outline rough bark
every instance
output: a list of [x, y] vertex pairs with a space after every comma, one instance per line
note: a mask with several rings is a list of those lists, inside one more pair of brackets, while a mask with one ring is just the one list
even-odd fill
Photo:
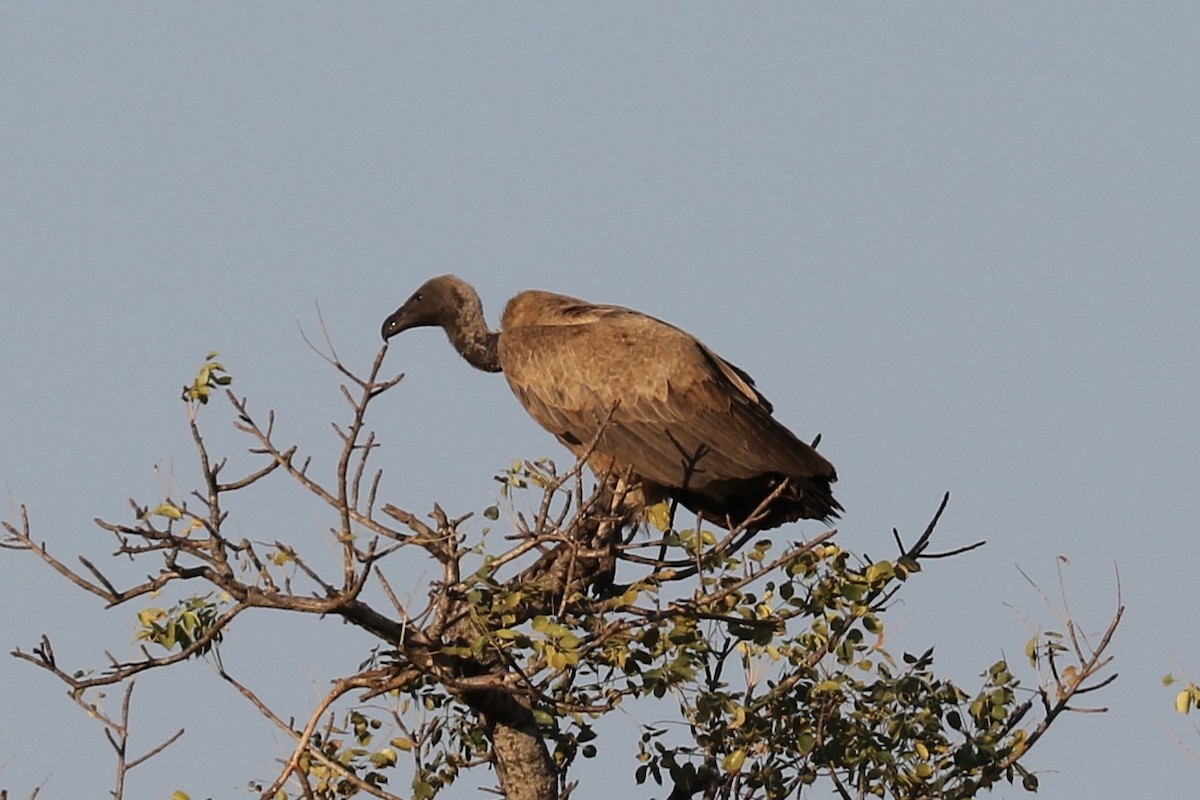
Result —
[[550, 754], [533, 718], [532, 711], [518, 706], [524, 714], [506, 714], [507, 719], [502, 722], [494, 721], [490, 716], [485, 717], [494, 752], [494, 764], [503, 796], [508, 800], [558, 800], [558, 782]]

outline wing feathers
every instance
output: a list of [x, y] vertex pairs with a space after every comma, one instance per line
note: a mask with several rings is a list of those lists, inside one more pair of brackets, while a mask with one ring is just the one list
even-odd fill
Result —
[[534, 419], [579, 454], [609, 419], [595, 453], [633, 471], [642, 479], [674, 491], [680, 501], [718, 521], [747, 514], [785, 478], [790, 484], [773, 518], [764, 521], [763, 528], [801, 517], [828, 518], [840, 508], [828, 490], [837, 475], [830, 463], [771, 416], [772, 408], [746, 372], [725, 361], [683, 330], [645, 315], [619, 307], [591, 305], [557, 295], [530, 292], [519, 295], [506, 308], [499, 347], [501, 365], [515, 394]]

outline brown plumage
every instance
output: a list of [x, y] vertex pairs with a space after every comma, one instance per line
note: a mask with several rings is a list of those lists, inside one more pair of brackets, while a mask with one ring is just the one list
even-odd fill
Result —
[[643, 504], [670, 497], [722, 527], [742, 522], [786, 479], [786, 486], [754, 525], [764, 529], [802, 518], [829, 520], [841, 509], [829, 487], [837, 478], [833, 465], [772, 417], [772, 407], [747, 373], [720, 358], [695, 337], [667, 323], [624, 307], [597, 304], [543, 291], [523, 291], [506, 304], [499, 333], [487, 329], [478, 293], [460, 278], [450, 275], [430, 279], [382, 324], [383, 339], [416, 326], [442, 326], [460, 354], [478, 369], [504, 372], [510, 386], [529, 414], [577, 456], [600, 434], [588, 463], [597, 472], [631, 473]]

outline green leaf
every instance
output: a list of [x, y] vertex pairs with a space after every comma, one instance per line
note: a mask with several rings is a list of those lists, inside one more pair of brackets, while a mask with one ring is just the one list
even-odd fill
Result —
[[393, 766], [397, 763], [398, 759], [396, 751], [390, 748], [384, 748], [370, 756], [370, 762], [377, 767], [388, 767]]
[[866, 580], [870, 583], [874, 583], [881, 580], [893, 577], [895, 573], [893, 565], [887, 561], [882, 561], [871, 564], [867, 569], [865, 574]]
[[747, 755], [745, 749], [740, 749], [728, 754], [723, 761], [723, 767], [726, 772], [735, 773], [741, 770]]

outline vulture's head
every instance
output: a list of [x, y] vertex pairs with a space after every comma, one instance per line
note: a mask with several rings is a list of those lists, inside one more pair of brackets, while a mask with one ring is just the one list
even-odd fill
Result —
[[453, 275], [442, 275], [428, 280], [382, 323], [381, 335], [385, 341], [397, 334], [414, 327], [437, 326], [450, 331], [460, 324], [464, 317], [470, 313], [474, 305], [478, 305], [478, 296], [468, 284]]

